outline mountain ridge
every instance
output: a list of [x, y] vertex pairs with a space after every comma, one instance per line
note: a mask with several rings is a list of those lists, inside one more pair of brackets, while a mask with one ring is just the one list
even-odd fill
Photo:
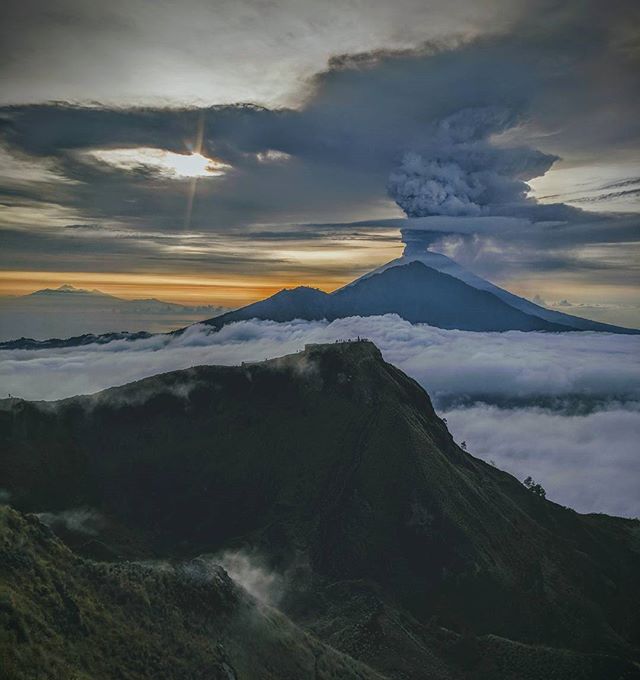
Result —
[[552, 323], [517, 310], [502, 301], [490, 292], [473, 288], [455, 277], [439, 272], [419, 261], [414, 261], [400, 267], [392, 267], [365, 277], [331, 293], [303, 287], [282, 291], [269, 298], [203, 322], [218, 329], [227, 323], [254, 318], [277, 321], [334, 319], [352, 316], [369, 316], [395, 313], [411, 323], [424, 323], [443, 328], [479, 331], [534, 330], [557, 331], [575, 330], [570, 327]]
[[112, 294], [96, 289], [89, 289], [79, 288], [69, 284], [63, 284], [56, 288], [45, 288], [37, 290], [22, 296], [13, 297], [12, 300], [42, 297], [61, 296], [65, 298], [81, 297], [94, 298], [102, 300], [108, 300], [117, 304], [148, 303], [155, 303], [182, 310], [209, 310], [221, 307], [217, 305], [185, 305], [181, 303], [171, 302], [152, 297], [148, 298], [122, 298]]
[[[7, 338], [0, 343], [0, 347], [29, 349], [55, 346], [60, 347], [86, 344], [87, 336], [93, 336], [103, 343], [112, 336], [116, 338], [130, 335], [135, 339], [138, 333], [172, 330], [228, 310], [220, 306], [208, 305], [193, 306], [167, 302], [153, 298], [125, 299], [97, 290], [81, 289], [65, 284], [56, 289], [45, 288], [24, 296], [0, 298], [0, 339]], [[10, 331], [14, 335], [7, 337]]]
[[[637, 521], [578, 514], [534, 495], [513, 477], [469, 455], [456, 445], [422, 387], [384, 360], [372, 342], [353, 342], [309, 346], [302, 352], [277, 359], [231, 367], [204, 366], [167, 373], [89, 396], [54, 402], [1, 401], [0, 406], [0, 474], [17, 510], [58, 513], [70, 507], [90, 506], [105, 515], [109, 530], [99, 537], [102, 560], [128, 554], [133, 539], [138, 554], [186, 558], [226, 548], [258, 552], [277, 572], [290, 574], [281, 609], [308, 630], [386, 675], [401, 678], [526, 678], [525, 672], [481, 675], [491, 635], [525, 645], [520, 651], [509, 642], [494, 643], [523, 663], [541, 645], [564, 649], [575, 668], [590, 664], [589, 653], [605, 654], [613, 666], [638, 657], [640, 625], [633, 604], [638, 596], [637, 570], [640, 566]], [[462, 639], [472, 645], [468, 670], [450, 656]], [[100, 546], [83, 536], [74, 543], [75, 549], [97, 550]], [[415, 645], [405, 660], [406, 645]]]
[[[331, 293], [307, 286], [281, 290], [268, 298], [199, 322], [218, 330], [228, 323], [255, 318], [280, 322], [296, 320], [331, 320], [353, 316], [368, 316], [393, 313], [413, 323], [424, 323], [443, 328], [485, 332], [502, 332], [511, 330], [555, 332], [586, 331], [638, 334], [640, 330], [596, 322], [545, 308], [500, 288], [468, 271], [446, 256], [428, 251], [417, 255], [406, 255], [383, 265]], [[0, 342], [0, 349], [53, 349], [91, 343], [91, 335], [100, 343], [108, 342], [111, 337], [133, 339], [125, 332], [101, 334], [84, 334], [65, 339], [55, 338], [40, 340], [26, 337]], [[170, 331], [168, 335], [182, 334], [189, 326]]]
[[621, 332], [634, 330], [611, 324], [586, 319], [555, 310], [548, 309], [525, 298], [516, 295], [500, 287], [464, 268], [454, 260], [442, 254], [429, 250], [420, 251], [416, 252], [408, 247], [400, 258], [393, 260], [349, 283], [346, 287], [393, 267], [402, 266], [418, 261], [442, 273], [449, 274], [478, 289], [492, 293], [508, 304], [525, 313], [536, 316], [553, 323], [568, 325], [580, 330], [592, 330], [606, 332]]

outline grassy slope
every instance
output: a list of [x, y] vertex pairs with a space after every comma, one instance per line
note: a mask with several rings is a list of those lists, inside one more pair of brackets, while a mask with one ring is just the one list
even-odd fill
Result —
[[[459, 450], [418, 385], [384, 361], [369, 342], [312, 347], [302, 355], [240, 368], [202, 367], [148, 379], [92, 397], [67, 400], [51, 406], [6, 401], [0, 416], [0, 472], [20, 509], [39, 511], [91, 505], [107, 514], [116, 530], [99, 537], [115, 555], [131, 552], [188, 555], [232, 545], [256, 546], [282, 572], [302, 554], [310, 572], [304, 585], [293, 587], [284, 605], [293, 616], [340, 648], [393, 671], [399, 657], [408, 657], [410, 668], [432, 668], [430, 677], [449, 677], [467, 663], [485, 664], [482, 648], [504, 636], [527, 643], [637, 658], [638, 638], [638, 523], [615, 518], [582, 516], [534, 496], [513, 478]], [[526, 659], [525, 648], [503, 643], [503, 660]], [[351, 583], [362, 583], [372, 593], [358, 609], [359, 595]]]
[[[132, 563], [96, 563], [76, 556], [32, 515], [24, 515], [0, 506], [0, 677], [7, 680], [33, 680], [37, 678], [76, 680], [175, 678], [218, 680], [262, 679], [339, 679], [380, 680], [384, 677], [300, 630], [283, 615], [254, 601], [228, 579], [225, 573], [200, 560], [159, 570]], [[326, 620], [326, 637], [339, 647], [346, 647], [388, 669], [390, 677], [419, 679], [530, 680], [542, 678], [580, 678], [584, 680], [638, 677], [628, 663], [601, 655], [582, 655], [554, 649], [519, 644], [494, 636], [467, 638], [433, 626], [425, 628], [401, 613], [383, 606], [366, 585], [342, 583], [335, 594], [348, 600], [348, 610], [341, 606]]]
[[381, 677], [358, 662], [330, 649], [301, 630], [277, 611], [260, 605], [235, 586], [222, 570], [199, 568], [197, 562], [181, 570], [160, 571], [130, 563], [117, 564], [95, 563], [76, 556], [33, 516], [26, 516], [0, 506], [0, 676], [7, 680], [33, 680], [40, 677], [71, 680], [99, 680], [103, 678], [141, 678], [228, 680], [246, 678], [282, 680], [346, 678], [369, 680]]

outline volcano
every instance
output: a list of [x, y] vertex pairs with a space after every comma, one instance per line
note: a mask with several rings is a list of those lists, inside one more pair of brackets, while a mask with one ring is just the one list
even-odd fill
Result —
[[282, 322], [296, 319], [313, 320], [395, 314], [412, 323], [422, 323], [441, 328], [471, 331], [594, 331], [620, 333], [636, 333], [640, 331], [601, 323], [550, 310], [513, 294], [470, 272], [451, 259], [441, 254], [427, 250], [421, 253], [409, 252], [329, 294], [313, 288], [303, 287], [283, 290], [266, 299], [203, 322], [218, 329], [231, 322], [254, 318]]
[[[569, 331], [592, 331], [637, 335], [640, 331], [594, 321], [547, 309], [497, 286], [467, 270], [446, 256], [429, 250], [418, 252], [408, 248], [403, 256], [389, 262], [331, 293], [305, 286], [282, 290], [265, 299], [199, 322], [217, 330], [230, 323], [252, 319], [286, 322], [294, 320], [333, 320], [345, 317], [396, 314], [407, 321], [441, 328], [483, 332], [528, 331], [562, 332]], [[71, 347], [97, 343], [102, 344], [115, 340], [133, 340], [149, 337], [149, 333], [120, 331], [100, 335], [88, 334], [65, 339], [36, 340], [27, 337], [0, 343], [0, 349], [39, 349]], [[186, 327], [171, 333], [183, 333]]]

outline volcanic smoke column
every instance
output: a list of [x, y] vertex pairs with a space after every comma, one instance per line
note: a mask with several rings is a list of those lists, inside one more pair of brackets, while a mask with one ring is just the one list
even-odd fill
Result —
[[462, 110], [442, 120], [435, 128], [429, 147], [406, 152], [400, 165], [391, 172], [388, 185], [389, 194], [409, 217], [423, 217], [433, 215], [460, 216], [475, 216], [507, 213], [509, 206], [518, 207], [535, 204], [535, 199], [528, 198], [529, 180], [545, 174], [558, 158], [524, 146], [501, 147], [494, 141], [496, 136], [517, 125], [518, 119], [509, 111], [495, 106]]

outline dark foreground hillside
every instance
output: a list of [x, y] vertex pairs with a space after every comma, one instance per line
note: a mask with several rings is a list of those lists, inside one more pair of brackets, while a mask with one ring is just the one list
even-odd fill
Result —
[[[462, 451], [454, 442], [421, 387], [387, 362], [370, 342], [309, 346], [304, 353], [238, 368], [200, 367], [158, 376], [93, 395], [54, 403], [0, 402], [0, 478], [14, 508], [41, 514], [77, 553], [105, 562], [155, 558], [189, 559], [230, 549], [243, 551], [280, 576], [284, 586], [279, 606], [286, 616], [325, 642], [391, 678], [590, 678], [636, 678], [640, 632], [640, 524], [607, 516], [583, 516], [533, 495], [515, 479]], [[4, 638], [29, 653], [30, 637], [19, 641], [11, 626]], [[176, 583], [174, 617], [190, 617], [179, 605], [184, 596]], [[44, 557], [38, 571], [45, 577], [56, 564]], [[90, 527], [68, 519], [81, 513], [93, 520]], [[105, 669], [103, 677], [157, 677], [157, 673], [118, 676]], [[13, 583], [9, 583], [22, 597], [29, 581]], [[61, 660], [75, 658], [73, 649], [55, 652]], [[83, 569], [115, 569], [85, 561]], [[157, 635], [174, 633], [159, 620]], [[115, 602], [106, 600], [99, 610], [110, 611]], [[125, 612], [134, 622], [144, 610]], [[48, 605], [32, 603], [45, 617]], [[237, 678], [272, 677], [249, 672]], [[64, 628], [54, 628], [58, 637], [65, 638]], [[189, 655], [186, 646], [175, 662]], [[213, 609], [202, 616], [216, 618]]]
[[161, 569], [145, 565], [95, 563], [76, 556], [32, 515], [24, 516], [5, 507], [0, 509], [0, 676], [4, 680], [46, 678], [74, 679], [139, 678], [230, 680], [242, 678], [267, 678], [275, 680], [306, 678], [341, 678], [373, 680], [381, 676], [314, 639], [273, 609], [260, 605], [232, 582], [226, 573], [201, 559]]

